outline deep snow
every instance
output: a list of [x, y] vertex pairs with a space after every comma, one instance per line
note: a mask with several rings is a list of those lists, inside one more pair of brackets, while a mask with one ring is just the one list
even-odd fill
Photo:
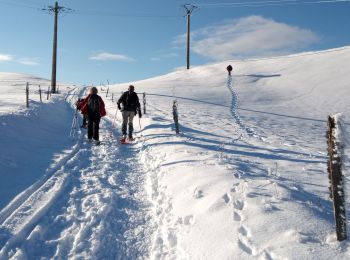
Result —
[[[327, 116], [339, 112], [347, 118], [349, 113], [350, 47], [265, 59], [229, 61], [177, 71], [166, 75], [133, 83], [142, 101], [142, 93], [146, 92], [147, 114], [134, 120], [137, 142], [130, 145], [119, 145], [121, 115], [116, 109], [116, 99], [129, 83], [111, 86], [106, 98], [107, 86], [98, 89], [106, 102], [108, 114], [101, 122], [102, 147], [95, 147], [85, 141], [85, 132], [78, 129], [74, 139], [68, 137], [74, 113], [74, 103], [79, 96], [85, 95], [85, 88], [71, 86], [42, 104], [37, 101], [28, 109], [23, 108], [24, 100], [18, 98], [23, 91], [23, 85], [10, 84], [10, 80], [36, 81], [28, 76], [1, 74], [1, 141], [7, 145], [1, 147], [0, 177], [2, 181], [0, 204], [3, 208], [0, 214], [0, 258], [29, 259], [47, 258], [156, 259], [348, 259], [350, 255], [349, 242], [338, 243], [335, 237], [332, 207], [328, 192], [326, 144]], [[172, 105], [177, 99], [181, 134], [175, 136], [172, 118]], [[225, 69], [228, 64], [233, 65], [233, 75], [229, 78]]]

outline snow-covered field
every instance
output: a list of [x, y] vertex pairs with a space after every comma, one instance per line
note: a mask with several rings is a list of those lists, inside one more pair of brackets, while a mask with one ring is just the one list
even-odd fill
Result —
[[[328, 115], [342, 112], [348, 127], [350, 96], [350, 46], [332, 50], [265, 59], [230, 61], [178, 71], [162, 76], [133, 83], [142, 103], [142, 93], [146, 92], [147, 112], [141, 119], [134, 118], [137, 141], [129, 145], [119, 145], [121, 114], [116, 109], [116, 100], [130, 83], [110, 86], [107, 98], [105, 86], [99, 90], [106, 103], [107, 115], [101, 122], [101, 146], [93, 146], [85, 140], [85, 130], [78, 129], [74, 138], [69, 137], [77, 98], [85, 95], [86, 88], [70, 86], [61, 89], [62, 93], [40, 103], [37, 97], [32, 97], [30, 109], [25, 109], [24, 82], [47, 85], [47, 81], [25, 75], [0, 73], [0, 126], [1, 132], [0, 179], [0, 259], [253, 259], [350, 259], [349, 242], [336, 242], [332, 205], [328, 192], [326, 132]], [[177, 100], [181, 135], [175, 135], [172, 115], [172, 106], [175, 99]], [[227, 76], [226, 67], [229, 63], [234, 67], [232, 77]]]

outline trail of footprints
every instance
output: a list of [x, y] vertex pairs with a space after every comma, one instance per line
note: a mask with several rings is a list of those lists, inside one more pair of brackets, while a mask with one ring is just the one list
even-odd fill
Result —
[[[232, 201], [233, 209], [233, 220], [240, 223], [237, 230], [238, 237], [238, 241], [237, 241], [239, 248], [247, 254], [254, 257], [258, 257], [260, 259], [272, 260], [274, 258], [264, 249], [259, 249], [254, 246], [251, 240], [252, 235], [249, 229], [244, 223], [245, 218], [244, 215], [244, 211], [246, 204], [245, 200], [241, 198], [246, 198], [247, 196], [248, 182], [242, 182], [240, 183], [235, 183], [231, 189], [231, 197], [235, 197], [235, 194], [239, 194], [240, 199], [236, 199]], [[228, 197], [228, 194], [223, 195]]]

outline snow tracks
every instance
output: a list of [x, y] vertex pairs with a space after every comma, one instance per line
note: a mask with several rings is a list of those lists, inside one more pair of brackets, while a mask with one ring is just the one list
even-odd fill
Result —
[[106, 119], [101, 122], [101, 136], [103, 141], [100, 146], [95, 146], [89, 142], [85, 141], [85, 133], [80, 133], [73, 147], [57, 156], [57, 161], [43, 178], [15, 198], [0, 214], [0, 259], [19, 258], [37, 259], [42, 258], [53, 259], [132, 259], [148, 257], [150, 233], [147, 225], [150, 221], [149, 206], [147, 202], [144, 186], [145, 181], [137, 157], [140, 146], [136, 144], [121, 147], [112, 129], [110, 121]]

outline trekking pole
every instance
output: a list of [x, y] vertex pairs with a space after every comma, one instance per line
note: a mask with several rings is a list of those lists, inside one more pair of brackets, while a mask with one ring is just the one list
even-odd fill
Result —
[[141, 137], [143, 137], [142, 132], [141, 124], [140, 120], [140, 116], [139, 119], [139, 125], [140, 129]]
[[69, 136], [73, 138], [75, 137], [75, 135], [77, 128], [77, 113], [78, 109], [76, 109], [73, 119], [70, 132]]
[[116, 127], [116, 121], [118, 109], [117, 107], [113, 120], [112, 125], [112, 129]]

